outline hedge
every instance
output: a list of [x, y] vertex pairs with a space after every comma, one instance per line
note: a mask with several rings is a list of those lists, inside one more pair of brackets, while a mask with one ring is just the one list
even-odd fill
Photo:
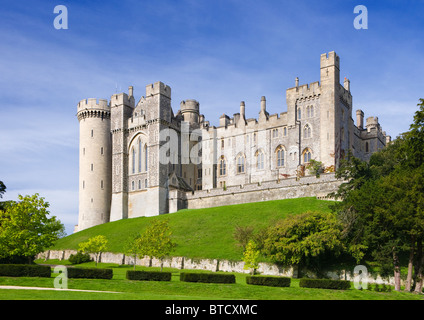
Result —
[[343, 290], [350, 289], [351, 285], [352, 284], [348, 281], [342, 280], [320, 279], [309, 279], [303, 278], [305, 279], [300, 279], [299, 284], [300, 287], [311, 288], [333, 289], [339, 290]]
[[67, 277], [70, 278], [78, 278], [97, 279], [112, 279], [113, 275], [113, 270], [111, 269], [95, 268], [78, 268], [71, 267], [67, 268]]
[[205, 273], [196, 273], [182, 272], [184, 273], [180, 273], [180, 281], [189, 282], [215, 283], [235, 283], [235, 275], [231, 274], [227, 274]]
[[126, 273], [126, 279], [130, 280], [149, 281], [171, 281], [171, 276], [172, 276], [171, 272], [148, 271], [140, 271], [128, 270]]
[[290, 287], [291, 282], [291, 278], [287, 277], [269, 276], [246, 276], [246, 282], [247, 284], [256, 285], [268, 286], [277, 287]]
[[31, 265], [6, 264], [2, 264], [0, 267], [0, 276], [19, 277], [47, 277], [47, 278], [51, 277], [51, 266]]

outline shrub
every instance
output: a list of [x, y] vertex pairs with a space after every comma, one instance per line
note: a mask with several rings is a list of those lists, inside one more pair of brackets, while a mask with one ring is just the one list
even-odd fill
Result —
[[185, 272], [180, 274], [180, 281], [189, 282], [215, 283], [235, 283], [235, 275], [231, 274], [227, 274], [205, 273], [191, 273]]
[[86, 268], [78, 268], [70, 267], [72, 268], [67, 268], [67, 277], [70, 278], [77, 278], [98, 279], [112, 279], [113, 275], [113, 271], [112, 269], [108, 269]]
[[80, 251], [78, 251], [75, 255], [73, 254], [70, 255], [68, 261], [72, 264], [79, 264], [92, 261], [92, 260], [89, 254], [88, 253], [84, 253]]
[[286, 277], [270, 276], [247, 276], [246, 278], [246, 282], [247, 284], [256, 285], [268, 286], [277, 287], [290, 287], [291, 282], [291, 278]]
[[126, 278], [129, 280], [150, 281], [170, 281], [172, 276], [171, 272], [148, 271], [138, 271], [128, 270], [126, 274]]
[[0, 276], [19, 277], [47, 277], [47, 278], [51, 277], [51, 266], [31, 265], [20, 265], [8, 264], [0, 265]]
[[351, 285], [349, 281], [342, 280], [320, 279], [300, 279], [299, 284], [300, 287], [311, 288], [333, 289], [340, 290], [344, 290], [348, 289], [352, 286]]

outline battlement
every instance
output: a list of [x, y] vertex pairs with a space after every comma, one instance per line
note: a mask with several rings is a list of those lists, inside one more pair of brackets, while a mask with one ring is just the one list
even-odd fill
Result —
[[152, 84], [146, 86], [146, 98], [150, 96], [156, 95], [159, 94], [163, 95], [170, 99], [171, 99], [171, 87], [170, 87], [159, 81]]
[[298, 83], [298, 79], [296, 82], [296, 86], [291, 88], [287, 89], [287, 93], [292, 94], [294, 94], [300, 96], [312, 96], [317, 95], [321, 93], [321, 87], [319, 81], [316, 81], [309, 84], [300, 85], [299, 87]]
[[134, 107], [135, 101], [133, 96], [128, 96], [128, 94], [124, 93], [118, 93], [120, 94], [115, 94], [111, 96], [110, 105], [113, 107], [117, 105], [125, 105]]
[[328, 53], [321, 54], [320, 63], [321, 70], [323, 68], [324, 68], [332, 66], [336, 66], [339, 70], [340, 66], [340, 59], [338, 55], [333, 51], [332, 51], [327, 54]]
[[366, 127], [368, 132], [375, 129], [379, 130], [380, 126], [379, 122], [378, 121], [378, 117], [368, 117], [366, 120]]
[[187, 100], [181, 102], [180, 105], [181, 112], [184, 114], [186, 112], [194, 112], [199, 113], [199, 102], [195, 100], [191, 99], [187, 99]]
[[78, 110], [78, 111], [88, 109], [92, 109], [110, 111], [110, 107], [107, 100], [103, 99], [89, 98], [90, 99], [85, 99], [80, 101], [77, 106]]

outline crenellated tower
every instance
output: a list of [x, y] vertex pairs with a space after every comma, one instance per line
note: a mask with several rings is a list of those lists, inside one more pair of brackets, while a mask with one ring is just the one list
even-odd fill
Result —
[[79, 216], [78, 231], [89, 228], [96, 225], [109, 222], [110, 217], [111, 195], [111, 145], [110, 120], [111, 112], [107, 100], [86, 99], [79, 102], [77, 109], [77, 115], [80, 126], [79, 171]]

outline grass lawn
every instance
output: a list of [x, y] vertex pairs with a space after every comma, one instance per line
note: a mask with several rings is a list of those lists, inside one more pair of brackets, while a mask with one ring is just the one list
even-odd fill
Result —
[[[169, 271], [173, 274], [171, 282], [139, 281], [130, 281], [125, 279], [126, 270], [133, 270], [132, 266], [109, 264], [98, 264], [102, 268], [113, 268], [114, 275], [113, 280], [68, 279], [68, 289], [77, 289], [107, 291], [114, 291], [120, 293], [101, 293], [83, 292], [0, 289], [0, 300], [35, 300], [39, 299], [46, 300], [142, 300], [242, 300], [412, 300], [423, 299], [423, 296], [402, 292], [377, 292], [365, 290], [361, 291], [353, 288], [344, 291], [320, 289], [299, 288], [299, 279], [292, 279], [291, 286], [287, 288], [281, 288], [247, 285], [245, 280], [246, 274], [234, 273], [236, 277], [236, 284], [228, 284], [187, 283], [179, 281], [179, 274], [180, 270], [164, 268], [164, 271]], [[0, 285], [27, 286], [53, 288], [55, 274], [50, 278], [22, 278], [0, 277]], [[157, 269], [136, 266], [136, 270], [159, 270]], [[80, 266], [93, 267], [93, 262], [80, 265]], [[57, 261], [50, 261], [47, 263], [57, 263]], [[67, 263], [63, 260], [62, 265]]]
[[172, 256], [184, 256], [190, 258], [224, 259], [238, 261], [242, 259], [242, 250], [237, 247], [233, 235], [236, 225], [247, 226], [253, 226], [256, 230], [269, 225], [292, 214], [297, 214], [310, 211], [330, 212], [328, 205], [333, 202], [320, 200], [313, 198], [300, 198], [244, 204], [192, 210], [182, 210], [171, 214], [152, 217], [146, 217], [127, 219], [108, 223], [90, 228], [60, 239], [52, 249], [78, 249], [78, 244], [93, 236], [101, 234], [106, 236], [109, 242], [108, 251], [122, 253], [126, 242], [131, 234], [142, 232], [153, 219], [169, 219], [172, 232], [177, 246]]

